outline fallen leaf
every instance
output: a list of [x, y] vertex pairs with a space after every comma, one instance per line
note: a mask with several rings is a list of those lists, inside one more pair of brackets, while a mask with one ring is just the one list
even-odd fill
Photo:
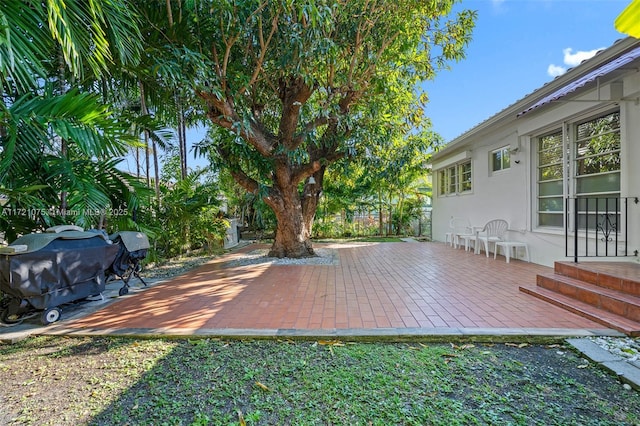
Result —
[[522, 348], [529, 346], [529, 344], [527, 343], [522, 343], [518, 344], [512, 343], [505, 343], [505, 346], [513, 347]]
[[321, 340], [317, 342], [317, 343], [321, 345], [334, 346], [344, 346], [346, 345], [342, 342], [338, 340]]
[[462, 350], [467, 349], [473, 348], [476, 346], [473, 344], [466, 344], [461, 346], [458, 348]]
[[580, 364], [582, 365], [578, 365], [577, 368], [579, 369], [583, 369], [588, 367], [588, 364]]
[[444, 354], [441, 356], [448, 358], [460, 357], [458, 356], [460, 355], [455, 354]]
[[262, 389], [266, 391], [271, 391], [271, 389], [262, 383], [257, 381], [256, 380], [255, 384]]
[[242, 426], [246, 426], [246, 422], [242, 413], [240, 410], [237, 410], [238, 417], [239, 423]]

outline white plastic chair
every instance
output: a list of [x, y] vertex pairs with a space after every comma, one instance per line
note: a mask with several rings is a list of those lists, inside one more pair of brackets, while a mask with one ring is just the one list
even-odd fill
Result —
[[508, 221], [501, 219], [497, 219], [487, 222], [478, 234], [466, 239], [467, 245], [469, 241], [474, 241], [476, 254], [480, 253], [481, 248], [479, 243], [482, 242], [487, 257], [489, 257], [490, 248], [490, 244], [493, 243], [495, 252], [495, 243], [498, 242], [504, 241], [504, 236], [508, 229]]
[[445, 234], [445, 242], [457, 249], [460, 244], [460, 240], [462, 236], [468, 235], [472, 234], [472, 229], [469, 220], [455, 217], [452, 217], [449, 224], [451, 231]]

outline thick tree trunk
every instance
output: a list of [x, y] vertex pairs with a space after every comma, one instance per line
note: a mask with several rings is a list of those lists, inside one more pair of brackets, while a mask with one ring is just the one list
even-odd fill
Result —
[[301, 200], [297, 190], [297, 185], [292, 185], [288, 188], [282, 188], [280, 192], [281, 197], [271, 197], [267, 202], [272, 208], [275, 213], [277, 221], [277, 228], [274, 242], [269, 253], [269, 257], [285, 258], [283, 257], [296, 258], [310, 257], [315, 255], [310, 238], [310, 233], [306, 228]]
[[302, 201], [303, 217], [306, 230], [308, 234], [307, 237], [311, 239], [313, 225], [323, 186], [323, 180], [326, 166], [322, 166], [319, 170], [315, 172], [312, 176], [315, 183], [309, 183], [308, 180], [305, 186], [302, 197]]

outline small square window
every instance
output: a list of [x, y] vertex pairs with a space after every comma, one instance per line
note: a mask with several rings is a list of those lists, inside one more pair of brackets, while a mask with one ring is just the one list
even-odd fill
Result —
[[491, 170], [494, 172], [509, 169], [510, 167], [510, 152], [508, 147], [504, 147], [499, 149], [498, 149], [491, 152]]

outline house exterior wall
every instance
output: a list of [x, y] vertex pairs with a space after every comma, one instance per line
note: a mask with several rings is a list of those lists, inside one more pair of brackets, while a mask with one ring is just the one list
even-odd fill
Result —
[[[603, 79], [606, 84], [595, 83], [564, 99], [538, 107], [523, 114], [528, 98], [534, 99], [536, 92], [506, 111], [456, 139], [443, 154], [435, 154], [432, 164], [434, 184], [433, 210], [432, 214], [433, 236], [434, 241], [444, 241], [451, 217], [467, 218], [472, 226], [481, 226], [491, 219], [505, 219], [509, 222], [508, 240], [528, 242], [532, 262], [549, 266], [559, 260], [567, 260], [565, 253], [565, 234], [562, 228], [541, 227], [537, 225], [537, 138], [546, 132], [560, 128], [570, 129], [572, 123], [597, 116], [601, 113], [620, 110], [620, 197], [640, 197], [640, 71], [631, 67], [615, 74], [615, 79]], [[440, 192], [440, 171], [467, 159], [471, 159], [472, 177], [472, 190], [443, 196]], [[629, 232], [628, 248], [630, 252], [640, 248], [640, 205], [629, 203]], [[509, 148], [511, 155], [510, 168], [495, 172], [491, 171], [491, 152], [504, 147]], [[638, 261], [638, 256], [631, 256], [624, 259]], [[620, 81], [623, 89], [621, 98], [619, 91]], [[565, 183], [565, 197], [568, 189]]]

